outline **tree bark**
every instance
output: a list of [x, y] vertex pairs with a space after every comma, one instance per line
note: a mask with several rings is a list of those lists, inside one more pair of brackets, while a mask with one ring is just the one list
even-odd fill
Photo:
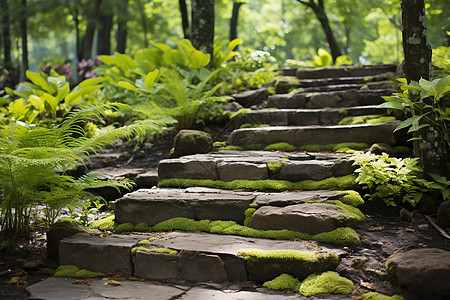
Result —
[[0, 7], [2, 7], [1, 12], [2, 19], [2, 23], [3, 31], [2, 29], [3, 40], [3, 44], [4, 64], [4, 68], [9, 71], [12, 66], [11, 57], [11, 47], [10, 26], [8, 1], [6, 0], [0, 0]]
[[181, 15], [182, 23], [183, 35], [185, 39], [189, 39], [190, 37], [190, 35], [189, 22], [187, 9], [186, 2], [185, 0], [179, 0], [179, 8]]
[[192, 15], [191, 18], [192, 22], [191, 31], [191, 39], [192, 43], [195, 48], [204, 50], [211, 55], [210, 67], [212, 64], [213, 58], [214, 34], [214, 22], [215, 18], [214, 13], [214, 0], [191, 0], [191, 11]]
[[421, 77], [429, 81], [431, 72], [431, 61], [432, 51], [427, 38], [426, 16], [425, 13], [424, 0], [402, 0], [401, 4], [402, 8], [402, 28], [403, 46], [405, 58], [404, 70], [408, 82], [412, 81], [410, 80], [419, 81]]
[[[97, 55], [109, 55], [111, 52], [111, 33], [113, 25], [113, 16], [112, 12], [107, 14], [100, 14], [99, 19], [99, 26], [97, 40]], [[101, 10], [110, 12], [113, 10], [107, 9]], [[105, 2], [102, 3], [105, 4]]]
[[120, 53], [125, 53], [126, 47], [127, 34], [127, 30], [128, 12], [127, 13], [128, 5], [128, 0], [119, 0], [119, 6], [118, 23], [117, 34], [116, 38], [117, 44], [116, 50]]
[[92, 55], [92, 49], [94, 36], [97, 23], [99, 17], [100, 9], [101, 4], [102, 0], [95, 0], [94, 6], [92, 11], [90, 15], [88, 17], [89, 19], [83, 39], [82, 55], [82, 59], [90, 59]]
[[322, 29], [325, 34], [330, 50], [333, 61], [334, 63], [338, 56], [342, 55], [340, 48], [336, 41], [327, 16], [325, 11], [324, 0], [317, 0], [317, 4], [314, 0], [303, 1], [305, 0], [296, 0], [299, 2], [311, 8], [319, 21], [321, 25]]
[[148, 34], [147, 21], [147, 17], [145, 13], [144, 8], [140, 0], [136, 0], [135, 3], [140, 14], [141, 19], [141, 23], [142, 31], [144, 39], [144, 47], [147, 48], [149, 47]]
[[[408, 82], [414, 81], [418, 81], [422, 78], [430, 81], [431, 73], [431, 62], [432, 52], [427, 37], [425, 6], [424, 0], [402, 0], [401, 4], [402, 8], [402, 30], [404, 54], [405, 56], [404, 71]], [[450, 174], [449, 158], [450, 152], [448, 141], [448, 130], [445, 124], [440, 124], [432, 121], [427, 125], [432, 125], [414, 132], [414, 136], [421, 139], [414, 141], [414, 155], [420, 158], [421, 166], [426, 173], [434, 173], [448, 178]], [[415, 111], [416, 115], [423, 115], [428, 112], [427, 119], [436, 120], [436, 116], [433, 109], [428, 108], [424, 111]], [[424, 99], [423, 101], [431, 107], [435, 106], [432, 99]], [[427, 122], [424, 117], [419, 122], [419, 126]]]
[[230, 20], [230, 41], [231, 41], [237, 38], [237, 28], [238, 24], [239, 10], [243, 3], [241, 2], [233, 2], [232, 15], [231, 19]]
[[26, 72], [29, 68], [28, 53], [28, 49], [27, 28], [27, 0], [21, 0], [21, 8], [20, 31], [21, 35], [22, 55], [22, 63], [20, 77], [20, 81], [22, 82], [26, 80]]

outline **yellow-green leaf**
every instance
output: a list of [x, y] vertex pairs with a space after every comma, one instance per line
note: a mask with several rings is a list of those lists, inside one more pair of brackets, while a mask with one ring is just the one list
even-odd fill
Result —
[[92, 78], [83, 80], [78, 86], [80, 88], [84, 88], [84, 87], [96, 85], [107, 80], [105, 77], [99, 77], [95, 78]]
[[65, 98], [70, 91], [70, 88], [69, 83], [66, 83], [64, 86], [59, 89], [56, 98], [58, 102], [60, 102]]
[[35, 95], [31, 95], [28, 99], [29, 103], [36, 109], [41, 111], [45, 110], [45, 105], [43, 100], [39, 97]]
[[151, 89], [150, 88], [152, 84], [156, 79], [159, 73], [159, 71], [160, 70], [156, 69], [153, 71], [148, 73], [145, 78], [145, 85], [147, 89]]
[[137, 88], [133, 85], [128, 82], [124, 81], [120, 81], [119, 83], [118, 81], [118, 86], [129, 90], [137, 92]]
[[52, 91], [47, 81], [37, 73], [27, 70], [26, 73], [27, 78], [31, 80], [35, 85], [40, 87], [44, 90], [51, 93]]

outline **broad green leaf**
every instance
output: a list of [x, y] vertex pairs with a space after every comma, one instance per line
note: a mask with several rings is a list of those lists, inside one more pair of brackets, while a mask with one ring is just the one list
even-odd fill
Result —
[[100, 86], [89, 86], [75, 91], [73, 91], [66, 96], [65, 99], [65, 103], [69, 105], [74, 105], [80, 101], [84, 95], [91, 93], [101, 88]]
[[433, 180], [439, 183], [446, 184], [446, 185], [450, 185], [450, 181], [447, 181], [447, 178], [443, 176], [438, 175], [433, 173], [428, 173], [429, 176], [433, 178]]
[[128, 70], [136, 68], [137, 64], [136, 63], [130, 56], [126, 54], [122, 54], [117, 52], [115, 52], [115, 56], [117, 60], [119, 66], [126, 70]]
[[421, 78], [419, 81], [419, 84], [422, 89], [426, 92], [428, 96], [433, 96], [433, 98], [436, 94], [436, 91], [433, 85], [430, 81], [424, 80], [426, 79]]
[[96, 78], [92, 78], [83, 80], [78, 86], [80, 88], [84, 88], [84, 87], [96, 85], [107, 80], [107, 78], [103, 77], [98, 77]]
[[128, 82], [124, 81], [120, 81], [119, 83], [118, 81], [118, 86], [135, 92], [137, 91], [137, 88], [135, 86]]
[[46, 109], [47, 108], [50, 108], [51, 111], [56, 111], [57, 105], [58, 107], [59, 102], [55, 97], [49, 94], [44, 94], [42, 97], [45, 102], [44, 101]]
[[115, 65], [117, 63], [117, 59], [113, 56], [103, 55], [99, 55], [98, 58], [106, 65]]
[[152, 72], [150, 72], [145, 76], [145, 80], [144, 80], [146, 88], [149, 89], [150, 89], [152, 84], [156, 79], [159, 73], [159, 71], [160, 70], [156, 69]]
[[435, 87], [437, 95], [438, 94], [442, 94], [442, 93], [445, 89], [450, 83], [450, 76], [446, 76], [446, 77], [438, 79], [437, 79], [432, 82]]
[[201, 51], [196, 51], [192, 53], [190, 57], [190, 61], [192, 68], [196, 69], [207, 66], [210, 61], [210, 55], [202, 53]]
[[398, 101], [391, 101], [380, 104], [376, 107], [380, 108], [393, 109], [399, 110], [403, 110], [404, 108], [403, 103], [402, 103]]
[[52, 90], [49, 85], [48, 83], [40, 74], [27, 70], [26, 73], [27, 78], [31, 80], [35, 85], [50, 93], [52, 92]]
[[419, 121], [423, 116], [424, 115], [420, 115], [418, 116], [414, 116], [407, 119], [402, 122], [395, 128], [394, 132], [412, 125], [415, 122]]
[[243, 43], [243, 39], [237, 38], [233, 40], [228, 44], [227, 50], [229, 51], [232, 51], [239, 45]]
[[172, 49], [171, 47], [163, 43], [159, 43], [151, 42], [152, 45], [157, 48], [165, 52], [166, 51]]
[[59, 89], [57, 94], [56, 97], [57, 101], [60, 102], [65, 98], [70, 91], [70, 88], [69, 83], [66, 83], [63, 87]]
[[428, 127], [431, 125], [429, 124], [422, 124], [418, 126], [411, 126], [407, 133], [414, 132], [426, 127]]
[[28, 99], [29, 103], [35, 108], [40, 111], [41, 111], [45, 110], [45, 105], [43, 100], [39, 97], [35, 95], [31, 95]]

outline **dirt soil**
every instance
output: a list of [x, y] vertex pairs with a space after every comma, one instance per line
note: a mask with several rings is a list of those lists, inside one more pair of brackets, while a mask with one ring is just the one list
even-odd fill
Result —
[[[450, 251], [450, 241], [442, 236], [421, 213], [416, 213], [411, 220], [405, 221], [400, 218], [399, 210], [383, 206], [367, 205], [360, 209], [367, 217], [366, 222], [357, 230], [361, 237], [361, 242], [353, 249], [346, 249], [350, 255], [343, 259], [337, 271], [342, 275], [352, 280], [363, 292], [374, 291], [391, 295], [399, 293], [386, 273], [384, 264], [389, 255], [423, 247], [438, 248]], [[43, 268], [57, 268], [57, 263], [46, 258], [45, 232], [37, 229], [31, 241], [21, 240], [8, 249], [0, 249], [0, 299], [28, 299], [28, 293], [24, 288], [47, 278], [42, 272]], [[159, 160], [166, 158], [172, 145], [172, 137], [168, 136], [150, 145], [146, 145], [145, 149], [132, 149], [127, 143], [105, 150], [108, 154], [123, 153], [119, 156], [98, 158], [92, 161], [92, 168], [112, 166], [121, 167], [155, 168]], [[364, 262], [359, 268], [351, 265], [355, 260], [361, 258]]]

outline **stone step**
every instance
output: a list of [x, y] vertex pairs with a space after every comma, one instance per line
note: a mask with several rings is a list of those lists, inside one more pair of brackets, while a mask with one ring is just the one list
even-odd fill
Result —
[[392, 81], [378, 81], [376, 82], [372, 82], [352, 84], [343, 84], [329, 85], [313, 87], [306, 87], [301, 89], [301, 92], [309, 93], [318, 92], [322, 92], [339, 91], [353, 89], [360, 90], [364, 90], [391, 89], [394, 87]]
[[396, 72], [397, 68], [397, 65], [391, 64], [387, 64], [383, 65], [377, 65], [355, 66], [351, 66], [329, 67], [317, 69], [300, 69], [296, 70], [295, 74], [291, 71], [288, 75], [296, 75], [300, 79], [314, 79], [329, 78], [350, 77], [354, 77], [373, 76], [385, 73], [392, 72]]
[[[291, 153], [260, 151], [238, 151], [222, 150], [215, 153], [191, 155], [178, 158], [161, 160], [158, 166], [158, 172], [159, 180], [178, 178], [179, 179], [200, 179], [219, 180], [227, 182], [238, 180], [264, 180], [268, 179], [285, 180], [295, 182], [303, 180], [320, 180], [334, 176], [341, 176], [352, 174], [354, 169], [351, 165], [351, 161], [345, 158], [343, 154], [299, 153]], [[279, 164], [275, 169], [268, 166], [268, 163], [274, 163]]]
[[382, 115], [386, 114], [386, 109], [379, 108], [375, 105], [368, 105], [366, 106], [360, 106], [350, 107], [343, 109], [336, 108], [334, 109], [284, 109], [262, 110], [258, 110], [246, 112], [239, 121], [239, 125], [246, 124], [265, 124], [273, 126], [296, 126], [319, 125], [326, 125], [337, 124], [342, 120], [347, 117], [369, 115]]
[[322, 78], [310, 79], [298, 79], [298, 82], [302, 88], [315, 87], [334, 85], [358, 84], [363, 84], [371, 82], [376, 82], [385, 80], [391, 78], [395, 77], [395, 73], [385, 73], [372, 76], [347, 77]]
[[387, 96], [392, 94], [395, 91], [391, 89], [378, 89], [374, 90], [366, 89], [363, 90], [351, 89], [347, 90], [326, 92], [305, 92], [303, 91], [292, 94], [277, 94], [269, 96], [267, 102], [267, 107], [270, 107], [284, 109], [300, 109], [304, 108], [311, 109], [322, 109], [326, 107], [337, 108], [347, 108], [355, 106], [365, 106], [378, 105], [384, 102], [382, 96]]
[[[335, 270], [340, 261], [340, 257], [348, 253], [339, 249], [322, 246], [316, 242], [296, 240], [273, 240], [204, 233], [191, 233], [174, 231], [169, 233], [157, 233], [158, 238], [136, 251], [133, 259], [130, 251], [137, 246], [139, 240], [149, 239], [150, 235], [116, 235], [104, 236], [81, 233], [71, 237], [63, 239], [60, 243], [61, 264], [73, 265], [93, 271], [107, 273], [118, 273], [153, 280], [186, 280], [192, 282], [212, 281], [217, 282], [234, 282], [255, 281], [261, 283], [275, 278], [283, 273], [288, 273], [301, 280], [313, 273], [319, 273], [330, 270]], [[175, 250], [170, 254], [145, 251], [145, 249], [163, 248]]]
[[172, 189], [166, 188], [159, 188], [155, 189], [141, 189], [131, 193], [126, 194], [115, 202], [115, 219], [117, 223], [130, 223], [134, 225], [141, 223], [145, 223], [152, 226], [160, 222], [177, 217], [183, 217], [198, 220], [208, 219], [209, 220], [229, 220], [234, 221], [239, 224], [243, 224], [245, 217], [245, 210], [253, 203], [260, 207], [264, 206], [277, 207], [282, 207], [303, 204], [309, 201], [317, 201], [321, 202], [333, 200], [339, 200], [346, 194], [340, 191], [329, 191], [325, 190], [276, 193], [252, 192], [239, 192], [228, 190], [205, 188]]
[[396, 138], [393, 132], [400, 121], [394, 121], [385, 123], [373, 124], [343, 125], [321, 126], [284, 126], [272, 127], [250, 128], [238, 129], [233, 131], [228, 138], [228, 144], [233, 145], [242, 146], [254, 144], [264, 144], [266, 145], [283, 142], [298, 147], [309, 144], [322, 144], [320, 145], [350, 142], [365, 143], [370, 145], [376, 143], [383, 143], [393, 145], [396, 143]]

